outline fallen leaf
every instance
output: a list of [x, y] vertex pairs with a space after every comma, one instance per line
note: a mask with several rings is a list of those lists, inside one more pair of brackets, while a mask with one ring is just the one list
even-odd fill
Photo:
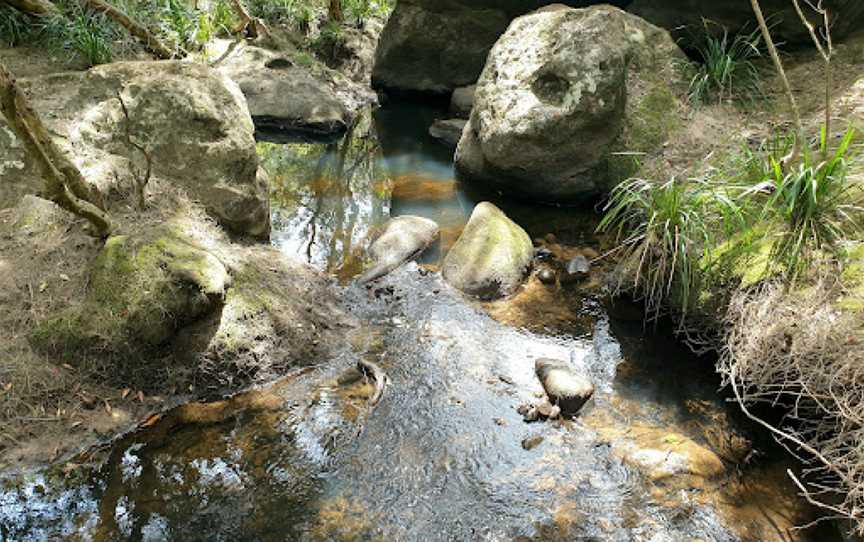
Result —
[[68, 275], [61, 273], [59, 276], [61, 280], [65, 281], [69, 281], [70, 279]]
[[124, 388], [121, 392], [121, 399], [125, 399], [127, 397], [131, 390], [128, 388]]
[[143, 428], [149, 427], [157, 423], [161, 419], [162, 415], [160, 414], [151, 414], [141, 425], [142, 429]]
[[139, 402], [143, 403], [145, 397], [143, 391], [141, 391], [139, 390], [137, 394], [137, 398]]
[[104, 404], [106, 412], [109, 414], [113, 413], [112, 412], [112, 408], [108, 400], [104, 400]]
[[63, 363], [62, 366], [68, 370], [74, 370], [74, 367], [71, 365], [67, 363]]
[[71, 428], [76, 428], [82, 425], [84, 423], [81, 421], [76, 421], [71, 424]]

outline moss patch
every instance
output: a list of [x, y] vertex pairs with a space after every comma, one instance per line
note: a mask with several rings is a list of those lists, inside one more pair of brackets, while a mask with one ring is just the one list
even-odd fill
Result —
[[142, 236], [118, 236], [110, 237], [90, 268], [90, 283], [84, 301], [41, 323], [31, 335], [31, 342], [37, 349], [64, 352], [84, 350], [95, 350], [122, 353], [139, 346], [156, 347], [169, 339], [180, 325], [195, 319], [214, 308], [219, 301], [230, 279], [225, 268], [212, 254], [195, 246], [166, 225]]

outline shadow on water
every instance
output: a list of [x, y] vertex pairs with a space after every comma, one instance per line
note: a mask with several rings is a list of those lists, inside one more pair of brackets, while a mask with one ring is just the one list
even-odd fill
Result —
[[[362, 325], [347, 335], [342, 350], [316, 368], [218, 403], [185, 405], [111, 446], [102, 464], [83, 463], [5, 478], [0, 486], [0, 538], [7, 540], [68, 540], [531, 541], [832, 540], [832, 535], [817, 531], [791, 532], [791, 526], [815, 517], [783, 475], [788, 464], [771, 450], [717, 395], [718, 381], [704, 365], [711, 361], [692, 357], [663, 332], [645, 333], [639, 314], [620, 307], [610, 314], [592, 290], [540, 284], [533, 278], [515, 299], [483, 306], [469, 301], [445, 285], [438, 274], [412, 263], [390, 274], [369, 290], [346, 284], [338, 293]], [[450, 152], [425, 136], [426, 126], [441, 110], [394, 103], [361, 120], [342, 141], [322, 144], [258, 145], [274, 187], [273, 242], [285, 252], [347, 279], [362, 268], [364, 240], [391, 215], [418, 214], [438, 220], [454, 240], [476, 201], [453, 179]], [[532, 367], [539, 356], [569, 360], [593, 379], [597, 392], [577, 419], [526, 424], [515, 408], [543, 396]], [[573, 209], [539, 209], [516, 201], [501, 205], [535, 237], [553, 233], [561, 245], [592, 246], [595, 215]], [[346, 378], [359, 360], [377, 362], [391, 379], [380, 404], [369, 407], [370, 383], [359, 377]], [[542, 436], [539, 446], [525, 450], [523, 440]], [[539, 320], [532, 325], [507, 325], [521, 319]], [[441, 252], [428, 257], [427, 263], [437, 263]]]

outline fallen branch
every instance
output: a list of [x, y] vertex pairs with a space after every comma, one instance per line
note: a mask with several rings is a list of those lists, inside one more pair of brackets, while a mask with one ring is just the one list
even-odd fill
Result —
[[234, 30], [234, 34], [246, 33], [250, 38], [254, 39], [260, 36], [269, 38], [273, 37], [262, 20], [251, 15], [241, 0], [232, 0], [232, 4], [237, 14], [241, 20], [240, 26]]
[[29, 104], [25, 95], [18, 87], [14, 78], [4, 65], [0, 63], [0, 109], [28, 153], [38, 164], [46, 184], [46, 190], [48, 197], [62, 208], [88, 220], [99, 237], [108, 237], [112, 228], [110, 218], [106, 212], [96, 189], [89, 186], [75, 165], [64, 155], [51, 138], [44, 125]]
[[152, 52], [158, 59], [168, 59], [185, 56], [182, 50], [175, 51], [168, 47], [158, 38], [154, 35], [144, 26], [130, 17], [120, 10], [101, 0], [79, 0], [82, 6], [89, 8], [105, 15], [127, 29], [132, 35], [140, 40], [148, 50]]
[[827, 142], [831, 136], [831, 120], [832, 110], [831, 105], [833, 77], [832, 62], [834, 51], [830, 28], [830, 19], [828, 11], [823, 4], [823, 0], [819, 0], [815, 5], [811, 0], [805, 0], [810, 8], [822, 18], [823, 27], [821, 40], [814, 26], [805, 15], [798, 0], [792, 0], [797, 13], [803, 24], [808, 31], [813, 42], [824, 61], [825, 87], [825, 115], [824, 126], [826, 143], [823, 149], [823, 160], [827, 158], [828, 150]]
[[118, 97], [124, 117], [124, 134], [127, 145], [138, 151], [145, 158], [146, 168], [143, 174], [135, 169], [132, 164], [132, 160], [130, 157], [130, 167], [135, 184], [138, 201], [139, 210], [144, 210], [146, 203], [145, 192], [152, 174], [152, 154], [142, 145], [133, 141], [131, 134], [131, 122], [128, 109], [122, 96], [122, 93], [118, 92]]
[[24, 13], [39, 16], [51, 15], [60, 13], [59, 9], [49, 0], [2, 0], [2, 2]]
[[783, 158], [783, 163], [784, 169], [798, 160], [801, 150], [803, 135], [803, 127], [800, 112], [789, 81], [775, 45], [758, 0], [751, 0], [751, 5], [757, 20], [758, 25], [769, 52], [770, 57], [781, 80], [786, 97], [788, 102], [795, 126], [795, 138], [793, 148], [789, 155]]

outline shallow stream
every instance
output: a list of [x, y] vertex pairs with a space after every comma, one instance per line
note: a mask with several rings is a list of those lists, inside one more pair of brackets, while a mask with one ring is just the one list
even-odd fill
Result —
[[[457, 237], [479, 196], [466, 192], [453, 178], [451, 151], [424, 135], [439, 109], [394, 103], [361, 120], [344, 140], [326, 144], [258, 144], [274, 187], [273, 242], [285, 251], [337, 276], [342, 300], [361, 323], [336, 356], [269, 386], [215, 405], [194, 405], [116, 443], [102, 468], [76, 470], [67, 476], [51, 471], [7, 479], [0, 491], [0, 538], [7, 540], [279, 540], [532, 541], [833, 540], [830, 527], [790, 532], [788, 527], [814, 519], [814, 512], [798, 499], [784, 472], [791, 465], [720, 396], [709, 360], [695, 358], [663, 332], [644, 328], [638, 306], [607, 307], [593, 286], [545, 286], [534, 277], [515, 299], [484, 305], [467, 300], [442, 282], [434, 267]], [[362, 268], [364, 242], [389, 216], [415, 213], [437, 220], [442, 228], [441, 246], [365, 290], [348, 281]], [[524, 423], [515, 408], [539, 400], [542, 390], [532, 370], [538, 356], [568, 360], [595, 380], [596, 394], [576, 420]], [[600, 248], [592, 233], [596, 218], [591, 212], [498, 203], [535, 238], [553, 234], [563, 249]], [[347, 382], [351, 369], [361, 358], [379, 364], [390, 377], [381, 402], [371, 408], [367, 381]], [[538, 435], [544, 440], [527, 451], [522, 441]]]

